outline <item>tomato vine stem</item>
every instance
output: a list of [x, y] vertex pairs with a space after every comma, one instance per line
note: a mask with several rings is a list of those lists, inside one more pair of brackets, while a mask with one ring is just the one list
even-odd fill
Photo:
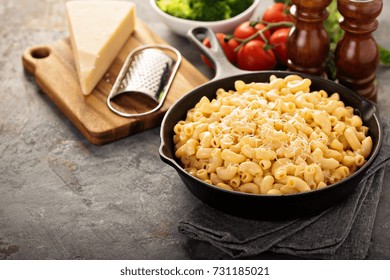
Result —
[[260, 20], [261, 21], [257, 21], [257, 23], [261, 23], [265, 25], [265, 28], [259, 30], [252, 35], [244, 39], [240, 39], [233, 36], [234, 39], [240, 43], [233, 51], [238, 52], [240, 48], [246, 44], [248, 42], [254, 39], [259, 36], [261, 37], [265, 44], [264, 47], [265, 50], [270, 50], [268, 49], [272, 48], [268, 43], [268, 39], [264, 36], [264, 32], [273, 28], [278, 27], [291, 27], [295, 24], [294, 23], [287, 21], [275, 22], [277, 23], [268, 22]]

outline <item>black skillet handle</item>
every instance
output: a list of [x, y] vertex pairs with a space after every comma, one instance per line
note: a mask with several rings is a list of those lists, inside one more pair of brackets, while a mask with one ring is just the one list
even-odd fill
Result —
[[361, 112], [361, 116], [363, 120], [363, 122], [365, 122], [372, 118], [372, 116], [375, 114], [379, 119], [379, 111], [377, 106], [373, 101], [363, 98], [362, 97], [361, 105], [361, 109], [360, 107]]
[[162, 161], [176, 169], [178, 169], [177, 163], [174, 160], [174, 155], [169, 151], [167, 146], [166, 146], [164, 141], [162, 137], [163, 137], [161, 134], [161, 143], [159, 149], [159, 154]]
[[[232, 76], [241, 74], [250, 73], [249, 71], [244, 71], [239, 69], [230, 63], [226, 57], [221, 46], [220, 45], [216, 36], [213, 31], [209, 28], [203, 27], [196, 27], [188, 31], [187, 36], [193, 45], [198, 48], [202, 54], [206, 56], [208, 60], [212, 62], [215, 67], [216, 71], [214, 79], [219, 79]], [[203, 44], [198, 37], [209, 38], [211, 47], [209, 48], [203, 45]]]

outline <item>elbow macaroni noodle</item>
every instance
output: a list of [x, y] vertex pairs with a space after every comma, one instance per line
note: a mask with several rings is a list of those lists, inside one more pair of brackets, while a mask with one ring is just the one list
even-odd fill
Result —
[[235, 81], [235, 90], [218, 89], [216, 98], [210, 101], [207, 97], [203, 97], [187, 114], [186, 119], [178, 122], [174, 128], [175, 156], [180, 159], [186, 171], [204, 181], [224, 189], [255, 194], [281, 195], [305, 192], [326, 187], [349, 176], [365, 163], [372, 150], [373, 144], [371, 137], [367, 136], [368, 130], [359, 116], [355, 115], [353, 108], [344, 105], [337, 92], [329, 96], [325, 91], [310, 91], [311, 80], [294, 74], [281, 79], [271, 75], [269, 83], [252, 83], [246, 84], [242, 81]]

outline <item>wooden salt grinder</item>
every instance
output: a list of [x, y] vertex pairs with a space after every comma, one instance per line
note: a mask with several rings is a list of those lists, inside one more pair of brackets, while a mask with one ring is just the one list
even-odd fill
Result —
[[378, 22], [376, 19], [380, 14], [383, 5], [382, 0], [338, 0], [338, 9], [344, 18], [340, 23], [341, 28], [345, 31], [343, 38], [338, 43], [335, 54], [335, 60], [337, 71], [336, 76], [340, 83], [352, 89], [361, 96], [376, 102], [377, 94], [377, 89], [375, 84], [376, 74], [376, 70], [379, 63], [379, 54], [377, 44], [375, 40], [372, 36], [372, 32], [376, 30], [378, 26]]
[[320, 76], [324, 75], [325, 62], [328, 54], [330, 42], [329, 41], [329, 37], [324, 27], [323, 22], [328, 16], [327, 6], [329, 6], [331, 0], [292, 0], [293, 5], [290, 10], [292, 15], [296, 18], [296, 22], [295, 27], [292, 28], [288, 41], [288, 68], [291, 70]]

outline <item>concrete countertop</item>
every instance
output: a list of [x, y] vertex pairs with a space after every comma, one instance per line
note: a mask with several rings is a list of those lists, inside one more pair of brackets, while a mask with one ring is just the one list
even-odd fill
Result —
[[[177, 231], [178, 221], [199, 202], [184, 187], [176, 172], [160, 160], [158, 153], [160, 141], [158, 127], [103, 146], [91, 145], [53, 104], [36, 85], [32, 77], [24, 73], [21, 61], [21, 54], [27, 47], [49, 43], [68, 36], [64, 6], [65, 0], [20, 0], [14, 1], [0, 0], [0, 87], [1, 91], [0, 110], [0, 259], [214, 259], [227, 257], [207, 244], [187, 239]], [[390, 259], [390, 169], [388, 168], [375, 223], [368, 259]], [[199, 60], [199, 53], [191, 47], [187, 39], [174, 34], [156, 18], [147, 1], [136, 0], [138, 17], [165, 40], [180, 50], [185, 57], [210, 79], [214, 74]], [[381, 116], [390, 117], [390, 67], [379, 66], [377, 75], [379, 89], [378, 102]], [[379, 43], [390, 49], [389, 27], [390, 9], [385, 6], [379, 19], [380, 27], [375, 35]], [[264, 254], [256, 258], [287, 258], [289, 257]], [[272, 0], [263, 0], [259, 12], [270, 4]]]

